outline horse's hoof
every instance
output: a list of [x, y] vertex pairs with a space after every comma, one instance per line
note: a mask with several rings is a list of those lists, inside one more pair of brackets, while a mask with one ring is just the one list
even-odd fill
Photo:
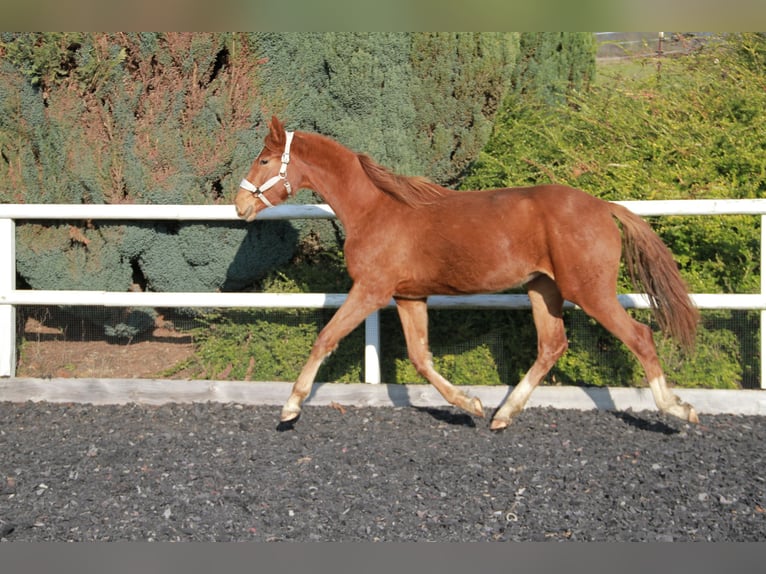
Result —
[[490, 430], [495, 431], [502, 431], [506, 429], [510, 424], [510, 419], [502, 419], [494, 418], [490, 424]]
[[677, 402], [664, 410], [668, 414], [693, 424], [699, 424], [699, 418], [694, 408], [690, 405], [677, 398]]
[[480, 418], [484, 418], [485, 414], [483, 406], [481, 400], [477, 397], [473, 397], [471, 401], [473, 409], [471, 413]]
[[688, 421], [691, 423], [695, 424], [699, 424], [699, 418], [694, 408], [689, 406]]
[[301, 412], [300, 408], [297, 408], [286, 405], [281, 412], [280, 421], [283, 423], [295, 422], [299, 417]]
[[464, 395], [462, 395], [457, 406], [466, 412], [474, 416], [481, 418], [485, 417], [483, 406], [480, 399], [477, 397], [471, 397]]

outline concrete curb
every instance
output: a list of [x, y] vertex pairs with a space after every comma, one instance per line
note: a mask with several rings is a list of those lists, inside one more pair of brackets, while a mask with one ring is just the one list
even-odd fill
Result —
[[[0, 382], [0, 401], [21, 402], [33, 401], [102, 404], [137, 404], [158, 405], [167, 403], [216, 402], [282, 406], [289, 394], [293, 383], [148, 379], [66, 379], [2, 378]], [[372, 407], [401, 406], [443, 407], [448, 405], [431, 385], [417, 385], [316, 383], [306, 405], [328, 405], [333, 402], [346, 406], [368, 406]], [[648, 388], [594, 388], [541, 386], [532, 394], [528, 406], [583, 410], [657, 410]], [[673, 389], [683, 400], [692, 404], [699, 414], [766, 415], [766, 392], [758, 390]], [[513, 388], [504, 386], [460, 386], [467, 392], [479, 397], [488, 410], [497, 407]]]

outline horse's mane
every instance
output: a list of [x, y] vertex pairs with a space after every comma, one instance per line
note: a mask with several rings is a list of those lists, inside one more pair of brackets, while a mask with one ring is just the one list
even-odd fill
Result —
[[[432, 182], [424, 177], [399, 175], [384, 167], [379, 164], [366, 154], [351, 152], [355, 154], [367, 176], [377, 188], [408, 206], [415, 207], [431, 203], [436, 199], [451, 193], [450, 190]], [[274, 153], [281, 153], [285, 145], [285, 132], [281, 124], [275, 126], [272, 121], [270, 132], [265, 139], [264, 146]], [[319, 134], [310, 134], [315, 137], [319, 137], [327, 145], [337, 146], [350, 152], [336, 141]]]
[[412, 207], [427, 204], [438, 198], [448, 194], [450, 190], [440, 186], [423, 177], [415, 177], [399, 175], [382, 166], [365, 154], [356, 154], [359, 162], [370, 179], [378, 188], [400, 201]]

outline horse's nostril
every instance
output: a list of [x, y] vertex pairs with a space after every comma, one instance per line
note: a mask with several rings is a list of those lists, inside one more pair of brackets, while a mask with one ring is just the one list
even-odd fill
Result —
[[253, 207], [254, 206], [250, 205], [243, 210], [242, 208], [238, 207], [237, 208], [237, 212], [240, 218], [246, 219], [251, 214]]

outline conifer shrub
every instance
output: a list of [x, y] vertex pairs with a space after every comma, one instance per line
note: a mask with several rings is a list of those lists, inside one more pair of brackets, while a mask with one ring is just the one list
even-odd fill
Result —
[[[39, 34], [4, 34], [0, 46], [0, 201], [50, 203], [130, 203], [199, 204], [228, 203], [236, 184], [259, 147], [258, 135], [263, 101], [256, 87], [257, 64], [241, 34], [114, 33]], [[281, 224], [247, 228], [243, 225], [193, 224], [158, 222], [113, 224], [100, 222], [29, 222], [19, 226], [18, 274], [32, 289], [83, 288], [123, 291], [136, 284], [143, 288], [179, 291], [239, 288], [262, 276], [270, 266], [288, 261], [296, 244], [292, 230]], [[270, 246], [263, 258], [246, 250], [264, 242]], [[108, 323], [104, 329], [113, 334], [133, 332]]]

